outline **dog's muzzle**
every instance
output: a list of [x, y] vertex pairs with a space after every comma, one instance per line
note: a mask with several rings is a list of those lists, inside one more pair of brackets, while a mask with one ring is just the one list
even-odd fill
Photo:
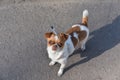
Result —
[[52, 50], [56, 51], [58, 47], [57, 45], [53, 45], [52, 48]]

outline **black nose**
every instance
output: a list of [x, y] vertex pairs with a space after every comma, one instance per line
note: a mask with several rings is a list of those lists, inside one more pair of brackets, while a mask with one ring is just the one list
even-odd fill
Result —
[[57, 50], [57, 45], [54, 45], [52, 48], [52, 50]]

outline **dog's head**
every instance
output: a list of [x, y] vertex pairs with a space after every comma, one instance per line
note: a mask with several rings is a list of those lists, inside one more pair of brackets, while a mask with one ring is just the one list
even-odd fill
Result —
[[59, 51], [63, 49], [65, 42], [68, 38], [68, 35], [67, 35], [63, 33], [61, 33], [57, 34], [57, 35], [52, 32], [47, 32], [46, 34], [45, 32], [45, 37], [47, 41], [47, 47], [51, 48], [52, 51]]

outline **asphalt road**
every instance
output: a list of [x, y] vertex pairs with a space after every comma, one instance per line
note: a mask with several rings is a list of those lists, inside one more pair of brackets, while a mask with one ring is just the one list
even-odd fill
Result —
[[[65, 0], [67, 1], [61, 0], [57, 0], [59, 1], [53, 0], [19, 0], [16, 2], [18, 0], [12, 0], [14, 2], [9, 2], [10, 0], [6, 0], [1, 0], [0, 5], [0, 80], [120, 80], [120, 0]], [[82, 14], [83, 9], [88, 9], [89, 13], [89, 23], [90, 35], [89, 39], [87, 43], [87, 47], [86, 51], [82, 52], [81, 50], [76, 50], [73, 55], [69, 58], [68, 63], [64, 72], [63, 76], [59, 77], [57, 76], [57, 72], [59, 68], [59, 64], [54, 65], [56, 66], [50, 67], [48, 65], [50, 60], [47, 55], [46, 48], [46, 41], [44, 38], [44, 33], [48, 31], [50, 31], [50, 26], [53, 25], [55, 26], [57, 31], [59, 32], [63, 32], [65, 31], [74, 24], [77, 23], [81, 22]]]

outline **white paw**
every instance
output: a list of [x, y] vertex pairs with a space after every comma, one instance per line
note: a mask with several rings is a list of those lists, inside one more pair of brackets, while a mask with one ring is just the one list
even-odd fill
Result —
[[55, 63], [56, 62], [52, 61], [49, 63], [49, 66], [53, 66]]
[[82, 47], [81, 45], [81, 50], [84, 51], [85, 51], [86, 48], [84, 44]]
[[85, 51], [86, 48], [81, 48], [82, 51]]
[[62, 77], [63, 71], [61, 68], [58, 72], [58, 74], [56, 74], [60, 77], [61, 75]]

